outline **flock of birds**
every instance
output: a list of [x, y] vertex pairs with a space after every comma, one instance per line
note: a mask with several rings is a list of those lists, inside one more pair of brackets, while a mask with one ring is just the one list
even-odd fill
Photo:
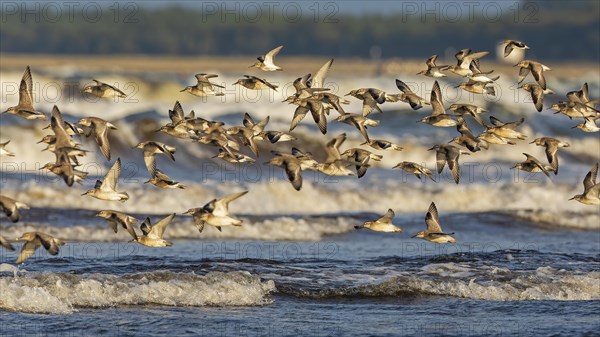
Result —
[[[333, 63], [331, 58], [314, 75], [308, 74], [294, 80], [295, 93], [284, 101], [296, 106], [289, 132], [265, 131], [269, 117], [257, 122], [246, 113], [242, 125], [226, 128], [224, 123], [197, 117], [193, 111], [186, 115], [179, 101], [169, 113], [170, 122], [156, 130], [176, 138], [189, 140], [215, 147], [219, 152], [214, 156], [230, 163], [256, 162], [254, 158], [241, 152], [240, 145], [246, 146], [255, 156], [259, 156], [258, 142], [265, 141], [273, 143], [297, 140], [291, 133], [309, 112], [322, 134], [327, 133], [327, 117], [332, 109], [340, 114], [335, 120], [355, 127], [364, 139], [363, 147], [340, 150], [347, 137], [344, 132], [326, 143], [327, 160], [319, 162], [309, 153], [293, 147], [290, 153], [272, 151], [273, 156], [267, 163], [284, 169], [294, 189], [301, 190], [303, 170], [314, 170], [333, 176], [366, 175], [370, 160], [380, 161], [383, 156], [366, 149], [401, 151], [402, 147], [383, 139], [371, 139], [366, 129], [378, 126], [380, 122], [369, 117], [373, 111], [382, 112], [379, 103], [404, 101], [415, 111], [429, 104], [433, 112], [419, 121], [437, 127], [456, 127], [459, 134], [448, 143], [434, 145], [430, 150], [436, 153], [437, 172], [441, 173], [447, 164], [456, 183], [460, 181], [459, 157], [487, 149], [492, 145], [513, 145], [528, 137], [517, 130], [525, 119], [505, 123], [490, 115], [488, 124], [479, 116], [487, 110], [471, 104], [453, 104], [446, 110], [438, 81], [434, 82], [429, 101], [419, 96], [400, 80], [395, 80], [400, 93], [390, 94], [375, 88], [354, 89], [346, 95], [362, 101], [362, 114], [348, 113], [342, 107], [350, 101], [331, 92], [325, 85], [325, 79]], [[41, 140], [56, 157], [56, 161], [42, 167], [63, 178], [68, 186], [85, 181], [88, 173], [78, 169], [79, 159], [88, 153], [74, 139], [78, 136], [93, 137], [104, 157], [110, 162], [111, 156], [108, 133], [117, 127], [100, 117], [86, 117], [73, 124], [64, 120], [58, 107], [54, 105], [48, 128], [53, 132]], [[491, 77], [492, 70], [482, 71], [480, 59], [490, 53], [464, 49], [456, 54], [457, 64], [438, 66], [436, 54], [426, 61], [427, 69], [417, 74], [435, 78], [447, 77], [446, 70], [469, 80], [457, 87], [476, 94], [495, 95], [493, 84], [500, 76]], [[106, 219], [115, 234], [120, 226], [130, 234], [134, 242], [151, 247], [172, 246], [163, 236], [166, 228], [176, 214], [172, 213], [153, 225], [148, 217], [140, 226], [141, 236], [134, 227], [139, 220], [122, 212], [102, 209], [96, 216]], [[600, 115], [596, 107], [598, 100], [590, 100], [586, 82], [580, 90], [567, 93], [567, 101], [554, 104], [550, 108], [571, 118], [580, 118], [585, 121], [575, 127], [586, 132], [599, 132], [600, 128], [595, 124]], [[213, 200], [201, 207], [191, 209], [183, 213], [193, 217], [195, 226], [201, 233], [207, 223], [221, 231], [223, 226], [240, 226], [243, 222], [229, 214], [229, 203], [245, 195], [248, 190]], [[146, 182], [161, 188], [186, 188], [156, 167], [155, 155], [163, 155], [174, 161], [175, 147], [156, 141], [144, 141], [134, 147], [143, 151], [144, 162], [151, 178]], [[544, 95], [554, 93], [547, 87], [544, 73], [551, 69], [537, 61], [523, 60], [514, 66], [519, 67], [518, 83], [522, 83], [530, 72], [535, 81], [519, 86], [530, 94], [537, 111], [542, 111]], [[528, 172], [558, 173], [558, 149], [570, 144], [551, 137], [543, 137], [530, 142], [545, 147], [548, 165], [531, 155], [524, 153], [526, 160], [512, 167]], [[122, 161], [118, 158], [102, 180], [98, 180], [93, 188], [81, 194], [102, 200], [126, 202], [129, 198], [128, 193], [117, 190]], [[47, 115], [34, 109], [32, 92], [33, 82], [29, 65], [20, 81], [18, 106], [8, 108], [5, 112], [29, 120], [39, 119], [48, 120]], [[27, 232], [16, 240], [25, 241], [16, 263], [25, 262], [41, 245], [53, 256], [58, 253], [63, 241], [41, 232]], [[457, 243], [452, 233], [445, 233], [441, 228], [436, 205], [432, 202], [426, 215], [426, 229], [413, 236], [437, 243]], [[584, 192], [571, 198], [585, 204], [600, 205], [600, 185], [596, 181], [598, 166], [597, 162], [584, 179]], [[196, 74], [197, 83], [181, 90], [196, 96], [223, 96], [217, 89], [223, 87], [210, 81], [216, 74]], [[383, 217], [356, 227], [383, 232], [402, 232], [401, 228], [393, 224], [394, 212], [390, 209]], [[126, 97], [125, 93], [108, 84], [95, 80], [95, 85], [86, 86], [82, 92], [102, 98]], [[27, 205], [0, 194], [0, 207], [12, 222], [18, 222], [21, 209], [29, 209]], [[245, 75], [235, 83], [251, 90], [277, 90], [277, 86], [260, 77]], [[258, 59], [252, 67], [268, 72], [282, 70], [273, 60], [284, 46], [279, 46]], [[420, 179], [423, 175], [435, 181], [431, 170], [417, 163], [405, 161], [393, 167], [413, 174]], [[505, 58], [516, 49], [526, 50], [530, 48], [520, 41], [503, 40]], [[466, 115], [486, 129], [476, 137], [468, 125]], [[9, 141], [0, 144], [0, 156], [15, 156], [7, 149]], [[10, 241], [0, 235], [0, 246], [10, 250], [15, 250]]]

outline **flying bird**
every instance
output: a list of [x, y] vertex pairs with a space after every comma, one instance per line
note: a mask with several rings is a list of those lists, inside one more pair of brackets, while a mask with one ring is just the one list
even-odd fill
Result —
[[437, 208], [434, 202], [432, 202], [425, 217], [425, 221], [427, 228], [426, 230], [419, 232], [412, 237], [420, 238], [431, 242], [438, 243], [457, 243], [457, 240], [453, 237], [454, 233], [444, 233], [441, 227]]
[[264, 71], [280, 71], [284, 69], [274, 64], [274, 57], [280, 52], [283, 47], [283, 44], [270, 51], [266, 55], [257, 57], [258, 62], [257, 62], [248, 68], [258, 68]]

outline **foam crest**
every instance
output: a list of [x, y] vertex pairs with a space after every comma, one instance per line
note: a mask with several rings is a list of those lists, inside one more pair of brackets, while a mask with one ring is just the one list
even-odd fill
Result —
[[268, 295], [276, 290], [273, 281], [261, 281], [261, 279], [246, 272], [212, 272], [202, 276], [191, 273], [176, 273], [164, 271], [146, 273], [123, 275], [91, 274], [79, 275], [55, 273], [27, 274], [19, 278], [6, 277], [0, 278], [0, 309], [32, 313], [51, 313], [62, 314], [71, 313], [80, 308], [96, 308], [129, 305], [201, 306], [243, 306], [264, 305], [272, 302]]

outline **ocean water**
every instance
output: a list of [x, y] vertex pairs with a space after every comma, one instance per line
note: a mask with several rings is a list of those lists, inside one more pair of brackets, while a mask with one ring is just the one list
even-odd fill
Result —
[[[400, 152], [377, 151], [385, 158], [373, 164], [363, 179], [330, 177], [305, 171], [302, 191], [295, 192], [280, 169], [265, 166], [270, 150], [289, 151], [293, 145], [313, 153], [318, 160], [324, 159], [324, 143], [343, 131], [349, 136], [342, 149], [360, 145], [360, 134], [349, 126], [331, 120], [327, 135], [321, 135], [308, 116], [293, 134], [300, 139], [294, 143], [263, 144], [256, 165], [232, 165], [210, 158], [217, 153], [213, 148], [150, 132], [165, 123], [175, 100], [180, 100], [186, 113], [193, 108], [197, 116], [223, 121], [229, 126], [240, 125], [245, 111], [257, 119], [271, 115], [268, 130], [287, 130], [294, 108], [281, 102], [288, 94], [260, 94], [230, 89], [234, 74], [219, 77], [228, 87], [225, 98], [199, 99], [177, 91], [194, 78], [170, 73], [158, 79], [142, 75], [88, 74], [77, 71], [65, 78], [68, 69], [33, 69], [35, 83], [40, 83], [37, 107], [46, 113], [57, 103], [68, 122], [86, 116], [104, 117], [120, 128], [110, 134], [113, 158], [121, 157], [123, 169], [119, 186], [132, 197], [125, 203], [110, 203], [80, 196], [112, 166], [98, 155], [94, 142], [79, 140], [91, 152], [81, 165], [90, 175], [83, 185], [71, 187], [39, 168], [55, 158], [36, 142], [47, 133], [42, 122], [23, 121], [3, 114], [0, 118], [0, 141], [12, 140], [8, 148], [18, 155], [0, 158], [0, 192], [32, 206], [15, 225], [0, 215], [0, 235], [13, 239], [25, 231], [40, 230], [67, 241], [58, 256], [49, 256], [42, 248], [23, 265], [13, 267], [18, 253], [0, 250], [0, 336], [165, 336], [544, 336], [600, 336], [600, 208], [567, 200], [583, 190], [582, 179], [600, 157], [599, 134], [585, 134], [570, 127], [580, 123], [547, 110], [538, 114], [524, 95], [513, 90], [516, 74], [501, 74], [499, 84], [504, 90], [497, 99], [486, 101], [453, 89], [453, 79], [441, 82], [446, 104], [461, 102], [483, 105], [502, 121], [527, 120], [519, 129], [529, 137], [514, 146], [498, 146], [460, 158], [463, 173], [460, 185], [455, 184], [446, 170], [433, 181], [420, 182], [413, 176], [390, 168], [402, 160], [415, 161], [433, 169], [436, 155], [426, 149], [455, 137], [455, 128], [442, 129], [414, 123], [431, 110], [427, 107], [415, 112], [402, 103], [384, 103], [384, 114], [372, 114], [382, 125], [368, 130], [371, 138], [385, 138], [406, 148]], [[102, 209], [123, 210], [141, 220], [149, 215], [154, 221], [174, 211], [178, 214], [164, 236], [175, 243], [172, 247], [155, 249], [131, 243], [123, 230], [116, 234], [95, 213]], [[242, 227], [198, 231], [183, 211], [201, 206], [216, 197], [243, 190], [250, 193], [231, 203], [231, 211], [245, 221]], [[162, 190], [142, 183], [148, 179], [141, 152], [130, 148], [148, 137], [177, 147], [176, 162], [158, 156], [157, 167], [187, 186], [185, 190]], [[570, 147], [559, 150], [559, 175], [528, 174], [509, 169], [529, 153], [545, 161], [543, 149], [528, 142], [546, 135], [570, 142]], [[69, 93], [63, 83], [86, 80], [88, 76], [136, 89], [129, 102], [90, 101]], [[424, 228], [424, 216], [431, 201], [436, 202], [444, 231], [454, 232], [459, 244], [435, 244], [410, 237]], [[333, 66], [330, 86], [341, 94], [366, 85], [396, 93], [393, 77], [352, 78], [336, 75]], [[600, 96], [597, 72], [588, 78], [566, 79], [549, 77], [549, 86], [559, 94], [547, 97], [546, 107], [588, 80], [592, 98]], [[404, 232], [389, 234], [354, 229], [355, 225], [381, 216], [390, 207], [397, 213], [394, 221]], [[426, 97], [434, 81], [407, 75], [401, 78], [418, 88], [417, 92]], [[22, 70], [2, 70], [2, 82], [19, 82]], [[280, 74], [272, 79], [290, 94], [290, 79]], [[3, 105], [12, 105], [17, 98], [6, 90], [2, 93]], [[347, 112], [360, 112], [360, 103], [352, 98]], [[53, 102], [52, 89], [62, 96]], [[479, 132], [478, 126], [468, 118], [469, 125]]]

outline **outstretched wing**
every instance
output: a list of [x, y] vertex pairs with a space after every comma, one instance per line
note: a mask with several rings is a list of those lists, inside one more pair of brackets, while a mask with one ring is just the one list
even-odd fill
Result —
[[598, 163], [596, 163], [588, 173], [585, 177], [583, 181], [584, 186], [584, 190], [587, 191], [595, 185], [596, 185], [596, 180], [598, 172]]
[[19, 92], [19, 107], [27, 107], [33, 109], [32, 103], [33, 103], [32, 91], [33, 85], [31, 71], [29, 66], [27, 66], [20, 83]]
[[426, 215], [425, 220], [427, 226], [427, 230], [428, 232], [437, 233], [441, 233], [442, 231], [439, 221], [438, 211], [436, 206], [434, 202], [433, 201], [430, 205], [430, 206]]
[[377, 220], [378, 222], [383, 223], [389, 223], [391, 224], [393, 219], [395, 215], [394, 211], [392, 209], [388, 209], [388, 210], [385, 215]]
[[100, 189], [107, 190], [116, 191], [117, 182], [121, 172], [121, 162], [120, 158], [118, 158], [106, 175], [100, 187]]
[[173, 213], [159, 221], [153, 225], [150, 232], [147, 236], [152, 236], [158, 238], [162, 238], [164, 234], [165, 230], [168, 225], [173, 219], [176, 214], [177, 213]]
[[238, 193], [232, 194], [220, 199], [216, 200], [213, 207], [212, 214], [216, 216], [228, 216], [229, 212], [228, 207], [230, 202], [248, 193], [248, 191], [244, 191]]

